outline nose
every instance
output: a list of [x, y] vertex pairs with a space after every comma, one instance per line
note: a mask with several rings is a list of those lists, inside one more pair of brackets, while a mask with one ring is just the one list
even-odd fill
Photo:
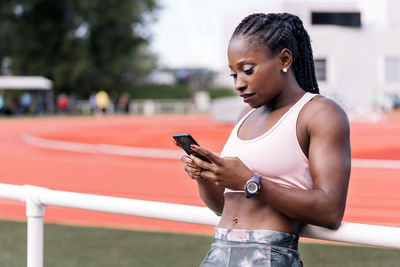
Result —
[[239, 91], [243, 91], [247, 86], [247, 84], [242, 78], [238, 77], [237, 78], [235, 81], [235, 89]]

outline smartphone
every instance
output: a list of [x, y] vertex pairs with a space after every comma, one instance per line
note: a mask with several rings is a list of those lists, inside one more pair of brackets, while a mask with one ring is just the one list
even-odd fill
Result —
[[209, 163], [211, 163], [211, 161], [205, 157], [196, 152], [192, 150], [190, 146], [191, 144], [198, 145], [199, 145], [190, 134], [186, 133], [184, 134], [179, 134], [173, 135], [173, 137], [175, 140], [184, 151], [189, 155], [193, 155]]

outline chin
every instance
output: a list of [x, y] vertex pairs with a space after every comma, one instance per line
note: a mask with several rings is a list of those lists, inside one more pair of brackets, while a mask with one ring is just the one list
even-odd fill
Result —
[[248, 104], [251, 108], [256, 109], [261, 107], [264, 105], [253, 103], [248, 103]]

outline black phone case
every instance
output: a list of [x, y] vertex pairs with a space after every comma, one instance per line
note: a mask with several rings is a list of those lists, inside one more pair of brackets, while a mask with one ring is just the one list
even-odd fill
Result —
[[204, 161], [211, 163], [211, 161], [206, 158], [198, 153], [192, 150], [190, 147], [191, 144], [199, 145], [190, 134], [184, 133], [186, 134], [179, 134], [173, 135], [173, 137], [175, 140], [184, 151], [189, 155], [193, 155], [203, 160]]

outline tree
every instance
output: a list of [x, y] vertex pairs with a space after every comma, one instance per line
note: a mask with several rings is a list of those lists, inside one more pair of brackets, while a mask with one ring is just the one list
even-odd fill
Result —
[[83, 97], [87, 97], [91, 91], [106, 90], [118, 90], [127, 80], [147, 74], [155, 65], [155, 56], [151, 54], [147, 48], [150, 38], [146, 26], [155, 19], [154, 13], [158, 7], [156, 0], [87, 0], [83, 1], [73, 0], [9, 0], [0, 2], [0, 37], [2, 41], [0, 45], [0, 60], [11, 58], [11, 67], [14, 75], [42, 75], [54, 81], [56, 93], [64, 92], [69, 93], [74, 92]]

